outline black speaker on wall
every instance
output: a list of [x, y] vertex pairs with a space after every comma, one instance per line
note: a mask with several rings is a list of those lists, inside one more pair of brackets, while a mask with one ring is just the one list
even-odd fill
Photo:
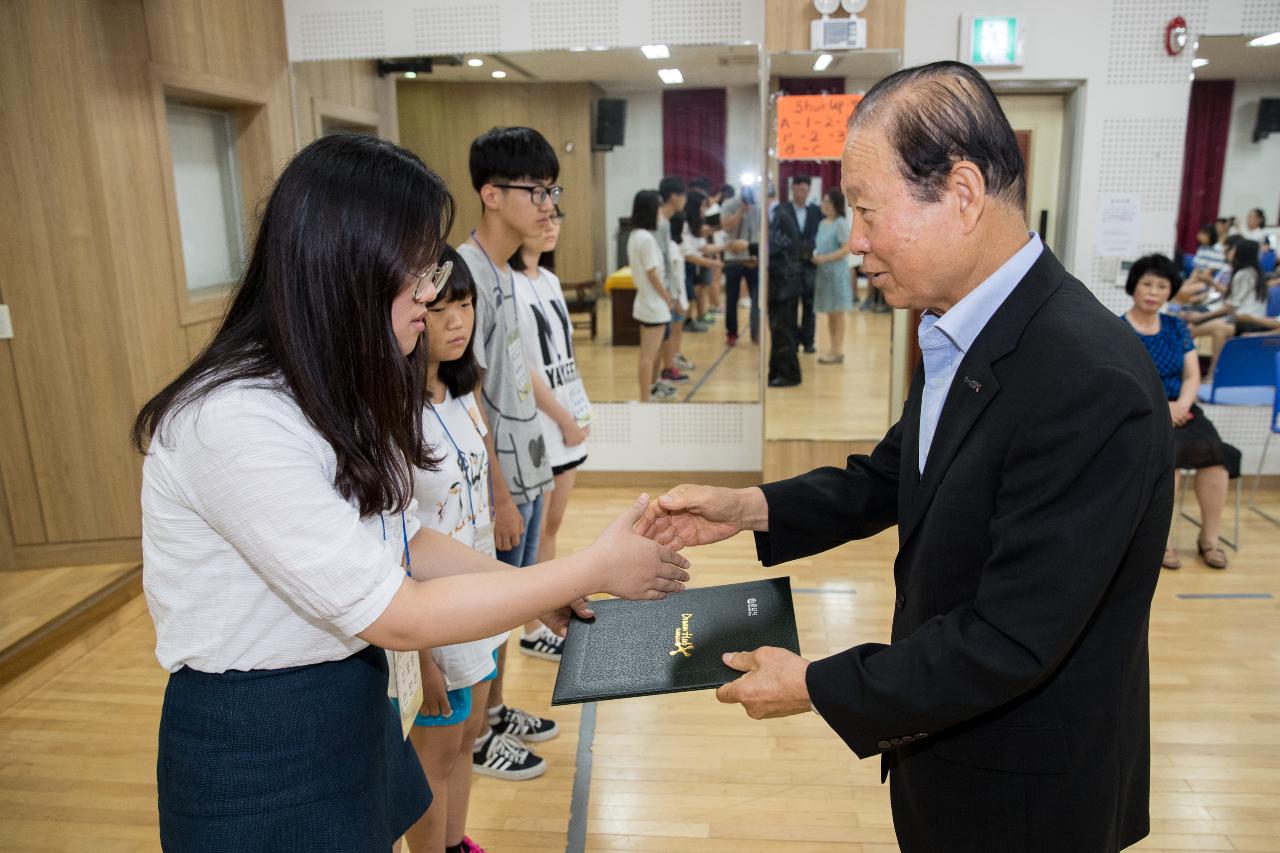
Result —
[[595, 102], [595, 112], [593, 150], [602, 151], [612, 150], [616, 146], [623, 146], [625, 136], [626, 101], [621, 99], [602, 98]]

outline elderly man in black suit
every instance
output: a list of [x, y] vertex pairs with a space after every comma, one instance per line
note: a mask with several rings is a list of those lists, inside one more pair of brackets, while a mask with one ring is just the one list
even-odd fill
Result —
[[814, 300], [817, 268], [812, 258], [816, 242], [818, 227], [823, 217], [819, 206], [808, 202], [811, 185], [811, 177], [799, 174], [791, 179], [791, 203], [780, 206], [779, 211], [787, 215], [796, 226], [800, 242], [801, 268], [801, 289], [799, 295], [800, 309], [798, 330], [799, 344], [806, 353], [815, 353], [815, 343], [816, 319], [814, 309]]
[[1025, 227], [1023, 164], [1013, 132], [984, 79], [968, 65], [946, 62], [900, 71], [872, 87], [851, 120], [843, 166], [843, 188], [853, 212], [851, 250], [864, 256], [863, 270], [893, 307], [921, 309], [922, 367], [916, 371], [902, 416], [869, 456], [850, 456], [847, 464], [744, 490], [681, 485], [663, 497], [640, 524], [642, 532], [680, 546], [718, 541], [742, 530], [755, 530], [759, 558], [767, 566], [811, 555], [898, 525], [892, 644], [866, 643], [814, 662], [773, 647], [726, 656], [726, 664], [746, 674], [719, 690], [721, 701], [742, 703], [753, 719], [816, 711], [859, 757], [879, 755], [890, 782], [895, 830], [903, 851], [1082, 853], [1119, 850], [1148, 834], [1149, 752], [1148, 618], [1172, 509], [1172, 434], [1161, 384], [1141, 344]]

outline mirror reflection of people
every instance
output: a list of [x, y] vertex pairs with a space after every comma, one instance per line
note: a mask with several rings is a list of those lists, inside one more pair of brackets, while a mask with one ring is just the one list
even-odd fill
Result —
[[1132, 333], [1026, 229], [1024, 164], [1013, 131], [982, 74], [958, 62], [941, 62], [897, 72], [874, 85], [853, 115], [842, 164], [842, 187], [853, 211], [850, 250], [863, 255], [866, 274], [892, 307], [925, 311], [918, 333], [923, 354], [901, 417], [871, 453], [783, 481], [745, 489], [679, 485], [651, 506], [639, 530], [678, 547], [719, 541], [745, 529], [755, 531], [758, 556], [766, 567], [812, 555], [898, 526], [892, 643], [862, 643], [817, 662], [771, 647], [725, 655], [726, 665], [745, 674], [717, 691], [721, 701], [739, 703], [755, 719], [815, 711], [859, 757], [878, 757], [889, 779], [895, 832], [903, 853], [1022, 851], [1073, 853], [1119, 849], [1148, 835], [1150, 772], [1148, 622], [1173, 508], [1173, 436], [1165, 394], [1150, 358]]
[[854, 296], [848, 243], [851, 226], [847, 218], [843, 193], [836, 187], [824, 193], [820, 208], [823, 216], [815, 237], [813, 259], [816, 269], [814, 311], [826, 316], [832, 349], [818, 357], [819, 364], [842, 364], [844, 359], [845, 314], [853, 309]]
[[568, 621], [566, 604], [600, 588], [635, 598], [658, 598], [681, 588], [687, 562], [630, 532], [646, 503], [638, 500], [584, 552], [529, 569], [512, 570], [444, 534], [420, 528], [413, 496], [414, 470], [439, 467], [438, 450], [424, 441], [426, 308], [451, 274], [441, 257], [454, 205], [442, 181], [412, 153], [369, 135], [334, 134], [307, 145], [284, 169], [266, 203], [245, 275], [214, 338], [192, 364], [142, 407], [133, 429], [134, 445], [146, 450], [141, 489], [144, 592], [156, 627], [156, 657], [169, 673], [159, 727], [157, 770], [160, 840], [165, 850], [385, 850], [426, 811], [432, 795], [387, 696], [389, 670], [383, 649], [409, 651], [490, 637], [540, 614], [562, 628]]
[[745, 282], [747, 297], [750, 301], [748, 327], [751, 343], [759, 343], [760, 312], [758, 286], [758, 262], [751, 249], [759, 243], [759, 212], [756, 207], [754, 187], [744, 186], [741, 193], [729, 198], [721, 205], [721, 220], [726, 240], [723, 257], [724, 263], [726, 346], [736, 346], [739, 336], [739, 299]]
[[[1197, 548], [1201, 561], [1211, 569], [1226, 569], [1228, 561], [1219, 541], [1222, 514], [1228, 489], [1228, 478], [1239, 477], [1241, 457], [1239, 450], [1223, 441], [1196, 401], [1200, 383], [1199, 358], [1188, 326], [1181, 318], [1160, 312], [1182, 285], [1180, 273], [1170, 258], [1157, 254], [1139, 258], [1130, 269], [1126, 283], [1126, 292], [1133, 297], [1133, 305], [1122, 316], [1137, 334], [1156, 366], [1169, 402], [1168, 407], [1173, 426], [1176, 467], [1180, 470], [1195, 469], [1194, 486], [1201, 519]], [[1172, 540], [1166, 548], [1162, 564], [1167, 569], [1180, 569], [1182, 561]]]
[[797, 175], [791, 179], [791, 202], [779, 207], [795, 224], [799, 235], [800, 273], [799, 314], [797, 321], [798, 346], [806, 353], [815, 353], [816, 318], [814, 308], [814, 297], [816, 282], [816, 268], [812, 257], [818, 228], [822, 216], [819, 206], [809, 201], [812, 179], [806, 175]]

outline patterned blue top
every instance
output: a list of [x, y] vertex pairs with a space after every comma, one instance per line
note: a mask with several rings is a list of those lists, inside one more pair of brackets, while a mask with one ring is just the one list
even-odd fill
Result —
[[[1160, 316], [1160, 331], [1153, 335], [1137, 334], [1153, 359], [1169, 400], [1177, 399], [1181, 391], [1183, 369], [1185, 354], [1195, 348], [1188, 326], [1181, 318], [1164, 314]], [[1121, 314], [1122, 319], [1129, 323], [1126, 314]]]

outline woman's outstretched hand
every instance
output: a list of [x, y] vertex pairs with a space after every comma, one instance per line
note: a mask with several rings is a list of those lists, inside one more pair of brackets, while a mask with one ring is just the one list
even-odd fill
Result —
[[589, 548], [592, 561], [598, 568], [599, 590], [623, 598], [637, 600], [653, 600], [665, 598], [670, 593], [682, 591], [689, 576], [689, 561], [675, 552], [672, 548], [638, 534], [634, 529], [644, 516], [649, 504], [648, 495], [642, 495], [606, 528]]

